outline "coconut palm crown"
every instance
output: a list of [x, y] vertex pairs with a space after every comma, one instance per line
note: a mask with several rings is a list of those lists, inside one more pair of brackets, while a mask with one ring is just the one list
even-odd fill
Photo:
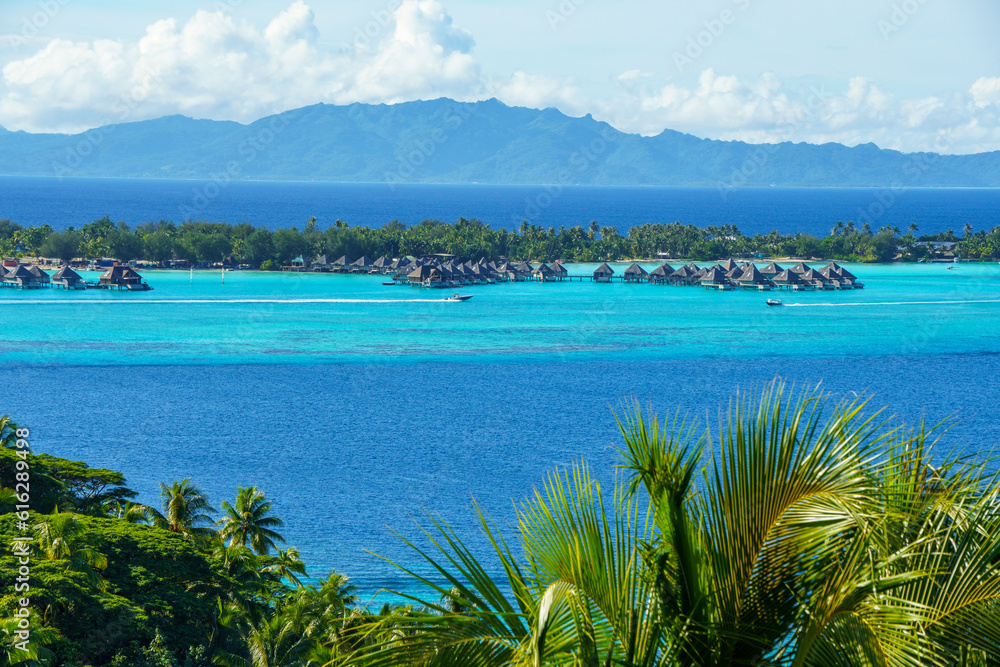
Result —
[[678, 414], [662, 423], [654, 415], [631, 405], [618, 420], [624, 444], [620, 451], [622, 479], [606, 492], [582, 464], [551, 475], [542, 488], [517, 508], [518, 541], [510, 544], [478, 507], [478, 522], [493, 546], [487, 560], [478, 558], [442, 520], [433, 517], [424, 532], [429, 548], [408, 542], [425, 566], [404, 570], [428, 588], [427, 597], [406, 595], [421, 609], [392, 617], [396, 632], [385, 634], [380, 620], [366, 628], [372, 641], [353, 656], [350, 664], [710, 667], [736, 665], [811, 666], [866, 665], [904, 666], [997, 664], [1000, 659], [1000, 487], [996, 474], [958, 457], [932, 454], [943, 430], [901, 430], [877, 414], [865, 415], [865, 400], [837, 404], [832, 410], [819, 392], [793, 393], [777, 381], [756, 395], [737, 394], [714, 434]]

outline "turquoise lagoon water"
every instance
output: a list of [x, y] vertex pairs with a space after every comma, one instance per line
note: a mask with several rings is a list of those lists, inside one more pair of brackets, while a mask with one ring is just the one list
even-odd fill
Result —
[[[521, 283], [461, 288], [475, 297], [466, 303], [443, 302], [450, 292], [381, 285], [380, 277], [229, 272], [194, 272], [144, 272], [154, 291], [139, 293], [0, 290], [4, 326], [0, 359], [7, 380], [2, 410], [31, 428], [35, 449], [123, 471], [144, 502], [155, 502], [158, 482], [190, 476], [218, 503], [233, 496], [237, 486], [257, 484], [276, 500], [289, 542], [301, 549], [316, 576], [335, 568], [351, 576], [367, 594], [387, 586], [410, 586], [367, 550], [412, 563], [413, 559], [387, 528], [416, 536], [411, 520], [426, 510], [442, 514], [464, 538], [481, 543], [467, 507], [473, 495], [504, 525], [512, 516], [511, 502], [523, 498], [554, 468], [587, 460], [601, 480], [611, 482], [617, 437], [611, 410], [632, 395], [662, 411], [684, 408], [712, 422], [733, 391], [783, 377], [801, 385], [821, 383], [835, 398], [861, 391], [907, 420], [959, 418], [948, 439], [972, 453], [992, 449], [1000, 440], [996, 408], [1000, 395], [1000, 265], [849, 266], [868, 287], [850, 292], [779, 293], [787, 307], [766, 308], [767, 294], [661, 286], [569, 282], [549, 284]], [[587, 274], [595, 267], [578, 264], [570, 273]]]
[[[869, 288], [847, 292], [780, 292], [787, 308], [763, 308], [770, 294], [740, 291], [721, 293], [701, 289], [641, 284], [595, 284], [590, 281], [541, 284], [532, 282], [460, 288], [475, 297], [464, 303], [444, 301], [451, 292], [382, 285], [380, 277], [242, 272], [219, 272], [148, 271], [145, 276], [156, 289], [143, 293], [47, 290], [0, 292], [0, 307], [10, 325], [0, 346], [0, 361], [91, 365], [204, 364], [290, 364], [444, 361], [660, 360], [705, 357], [815, 357], [1000, 351], [1000, 265], [964, 264], [950, 271], [945, 265], [849, 266]], [[571, 265], [571, 274], [589, 275], [596, 265]]]

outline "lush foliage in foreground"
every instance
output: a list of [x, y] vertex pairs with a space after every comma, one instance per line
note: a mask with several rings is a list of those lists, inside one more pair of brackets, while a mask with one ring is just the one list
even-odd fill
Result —
[[[240, 489], [233, 503], [223, 503], [222, 521], [205, 496], [188, 480], [161, 485], [161, 507], [134, 506], [120, 476], [50, 457], [23, 455], [6, 438], [0, 451], [0, 484], [9, 489], [21, 460], [39, 474], [43, 496], [62, 504], [30, 517], [35, 543], [32, 568], [33, 655], [13, 650], [16, 560], [9, 552], [10, 539], [22, 532], [11, 513], [0, 516], [4, 552], [0, 557], [0, 665], [45, 665], [317, 667], [321, 665], [510, 666], [865, 666], [988, 665], [1000, 663], [1000, 477], [982, 464], [932, 453], [933, 431], [896, 429], [857, 401], [829, 407], [820, 395], [788, 396], [777, 382], [757, 397], [737, 396], [714, 434], [678, 416], [662, 422], [637, 407], [621, 416], [621, 480], [603, 491], [584, 465], [555, 473], [518, 509], [516, 535], [507, 537], [480, 511], [478, 520], [494, 549], [476, 555], [439, 518], [424, 532], [426, 547], [410, 542], [425, 579], [406, 569], [429, 591], [426, 599], [375, 614], [359, 608], [347, 579], [333, 573], [317, 586], [304, 586], [305, 567], [293, 549], [279, 550], [281, 523], [259, 489]], [[13, 426], [4, 418], [0, 438]]]
[[962, 240], [951, 233], [917, 238], [914, 224], [901, 236], [900, 230], [889, 226], [878, 230], [838, 222], [823, 239], [806, 234], [781, 234], [777, 232], [744, 236], [735, 225], [702, 228], [679, 224], [642, 224], [631, 227], [623, 237], [615, 227], [602, 227], [592, 221], [588, 227], [544, 228], [524, 222], [518, 231], [496, 230], [476, 220], [461, 219], [452, 225], [430, 220], [408, 227], [395, 220], [380, 228], [350, 227], [338, 220], [324, 231], [313, 219], [301, 230], [294, 228], [271, 231], [246, 224], [149, 222], [133, 228], [105, 217], [79, 229], [58, 233], [47, 227], [23, 229], [10, 221], [0, 220], [0, 256], [13, 256], [19, 247], [23, 253], [61, 259], [111, 257], [124, 261], [139, 259], [160, 262], [177, 259], [215, 264], [226, 259], [255, 266], [281, 267], [300, 255], [310, 258], [325, 254], [332, 259], [345, 255], [351, 258], [448, 253], [464, 260], [511, 258], [521, 260], [605, 261], [632, 258], [656, 258], [659, 252], [673, 257], [706, 260], [747, 256], [822, 258], [870, 262], [900, 259], [912, 261], [929, 256], [931, 249], [918, 243], [928, 241], [957, 241], [963, 258], [1000, 258], [1000, 228], [974, 234], [967, 224]]
[[[432, 546], [417, 551], [438, 573], [436, 589], [451, 605], [431, 599], [388, 639], [362, 648], [353, 660], [366, 665], [790, 665], [987, 665], [1000, 661], [1000, 525], [997, 476], [957, 459], [931, 459], [927, 432], [899, 432], [862, 413], [862, 403], [843, 404], [824, 417], [821, 398], [812, 394], [790, 401], [775, 384], [757, 400], [738, 396], [714, 438], [677, 417], [663, 424], [635, 409], [622, 420], [624, 479], [605, 494], [583, 466], [555, 474], [519, 509], [516, 542], [505, 542], [499, 530], [481, 515], [482, 527], [495, 547], [489, 561], [480, 560], [440, 521], [428, 533]], [[500, 562], [504, 575], [494, 579], [484, 562]]]
[[[217, 525], [209, 501], [189, 479], [161, 485], [162, 507], [137, 505], [121, 474], [19, 449], [14, 437], [6, 437], [0, 450], [0, 634], [0, 665], [84, 665], [120, 667], [162, 667], [322, 665], [347, 652], [342, 639], [350, 625], [370, 621], [365, 610], [356, 610], [352, 585], [335, 573], [313, 585], [306, 585], [306, 568], [295, 549], [280, 550], [282, 521], [273, 515], [271, 503], [257, 488], [240, 489], [233, 503], [223, 502], [224, 517]], [[33, 536], [28, 591], [14, 589], [22, 564], [11, 548], [14, 537]], [[23, 597], [30, 598], [31, 622], [30, 653], [18, 649], [16, 612]], [[29, 475], [31, 513], [14, 512], [19, 501], [12, 490]], [[10, 436], [17, 428], [4, 416], [0, 436]]]

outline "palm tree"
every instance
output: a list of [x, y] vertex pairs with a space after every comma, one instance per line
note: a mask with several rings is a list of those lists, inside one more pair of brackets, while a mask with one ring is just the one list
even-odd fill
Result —
[[68, 570], [84, 573], [93, 585], [103, 589], [103, 581], [97, 571], [107, 569], [108, 560], [98, 549], [98, 545], [89, 532], [89, 528], [78, 516], [71, 513], [60, 513], [48, 517], [33, 527], [37, 540], [37, 546], [48, 561], [64, 561]]
[[994, 664], [1000, 656], [1000, 530], [1000, 481], [981, 467], [931, 455], [933, 430], [902, 431], [864, 413], [864, 400], [839, 404], [827, 415], [825, 398], [814, 391], [787, 398], [784, 385], [775, 382], [754, 399], [738, 393], [715, 436], [679, 415], [662, 423], [634, 406], [619, 422], [624, 442], [620, 455], [625, 479], [606, 494], [582, 464], [555, 475], [517, 510], [518, 554], [478, 508], [479, 523], [493, 547], [487, 568], [446, 524], [434, 518], [428, 551], [409, 543], [436, 575], [417, 578], [437, 596], [417, 603], [424, 608], [405, 617], [405, 631], [358, 649], [353, 664], [601, 665], [706, 666], [765, 664], [778, 666], [853, 665]]
[[239, 487], [234, 506], [224, 501], [222, 505], [224, 515], [220, 522], [221, 526], [220, 535], [223, 540], [228, 540], [230, 545], [250, 545], [259, 555], [267, 555], [271, 549], [277, 549], [276, 542], [285, 543], [284, 538], [271, 528], [284, 526], [282, 519], [271, 516], [273, 505], [257, 487], [244, 488]]
[[179, 482], [175, 480], [170, 486], [160, 482], [160, 491], [162, 502], [162, 513], [151, 506], [148, 510], [148, 518], [151, 524], [196, 540], [204, 540], [214, 535], [214, 521], [211, 516], [217, 512], [197, 486], [190, 479], [186, 478]]
[[[0, 618], [0, 665], [7, 667], [34, 667], [38, 665], [48, 665], [55, 655], [47, 647], [55, 642], [59, 635], [58, 631], [52, 628], [45, 627], [43, 620], [32, 610], [26, 619], [21, 619], [14, 617]], [[30, 640], [25, 640], [23, 636], [17, 633], [23, 632], [22, 622], [27, 620], [30, 631]]]
[[147, 506], [129, 501], [119, 501], [105, 503], [103, 507], [104, 512], [108, 517], [122, 520], [134, 524], [147, 522], [150, 515], [151, 508]]
[[298, 550], [295, 547], [284, 550], [278, 549], [273, 561], [266, 569], [275, 574], [283, 581], [287, 580], [297, 588], [303, 588], [302, 582], [297, 575], [307, 576], [306, 568]]
[[919, 230], [918, 226], [915, 222], [911, 222], [908, 228], [908, 232], [915, 235]]
[[16, 443], [19, 438], [17, 433], [20, 429], [16, 423], [12, 421], [8, 415], [0, 416], [0, 447], [9, 449], [13, 449], [17, 447]]
[[973, 232], [973, 228], [971, 224], [970, 223], [966, 223], [963, 227], [963, 234], [966, 238], [967, 237], [971, 236]]

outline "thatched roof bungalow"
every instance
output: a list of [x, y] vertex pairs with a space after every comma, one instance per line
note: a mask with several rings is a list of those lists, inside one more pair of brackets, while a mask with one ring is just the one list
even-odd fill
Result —
[[669, 281], [674, 284], [692, 285], [697, 281], [696, 271], [691, 269], [689, 264], [679, 268], [669, 277]]
[[316, 257], [310, 264], [310, 271], [315, 272], [329, 272], [334, 268], [332, 263], [327, 255], [323, 254]]
[[99, 281], [100, 286], [107, 288], [112, 288], [134, 290], [146, 290], [150, 289], [148, 285], [144, 283], [141, 276], [131, 268], [119, 265], [111, 267], [100, 276]]
[[857, 277], [846, 269], [835, 262], [830, 262], [825, 269], [833, 270], [840, 274], [844, 278], [852, 281], [856, 281]]
[[[30, 267], [33, 269], [37, 269], [37, 273], [21, 265], [17, 265], [3, 277], [3, 285], [21, 288], [38, 288], [50, 282], [48, 275], [36, 267]], [[42, 276], [44, 274], [44, 283]]]
[[750, 264], [736, 280], [737, 284], [742, 287], [754, 287], [769, 286], [773, 283], [759, 271], [755, 265]]
[[783, 272], [785, 270], [774, 262], [770, 262], [768, 265], [761, 269], [760, 268], [760, 273], [766, 276], [771, 277], [778, 274]]
[[655, 283], [664, 283], [668, 281], [670, 277], [675, 271], [669, 263], [665, 263], [651, 272], [650, 271], [649, 281]]
[[632, 263], [624, 272], [624, 280], [627, 282], [642, 282], [647, 280], [648, 276], [648, 272], [636, 263]]
[[429, 286], [437, 284], [443, 284], [445, 281], [441, 269], [429, 265], [425, 265], [417, 268], [407, 275], [407, 279], [410, 284], [423, 284]]
[[601, 283], [610, 283], [615, 272], [606, 262], [600, 265], [593, 273], [593, 281]]
[[772, 277], [772, 281], [779, 287], [789, 288], [793, 288], [802, 284], [800, 274], [799, 274], [789, 269], [781, 272]]
[[52, 284], [63, 287], [67, 289], [85, 289], [85, 284], [83, 278], [69, 266], [64, 266], [53, 275], [51, 280]]
[[351, 264], [351, 268], [352, 272], [368, 272], [373, 267], [374, 261], [366, 255], [363, 256]]
[[555, 273], [553, 271], [547, 264], [543, 262], [532, 271], [532, 276], [541, 282], [552, 281], [556, 279]]
[[700, 284], [706, 286], [720, 286], [729, 285], [730, 282], [721, 268], [715, 267], [707, 271], [699, 280]]
[[37, 266], [32, 266], [27, 269], [36, 277], [39, 283], [44, 286], [51, 284], [51, 279], [48, 273], [43, 270]]
[[550, 268], [555, 276], [560, 279], [564, 279], [569, 275], [568, 271], [564, 265], [561, 262], [557, 261], [550, 265]]
[[802, 274], [812, 269], [804, 263], [800, 262], [790, 269], [792, 271], [799, 274]]

